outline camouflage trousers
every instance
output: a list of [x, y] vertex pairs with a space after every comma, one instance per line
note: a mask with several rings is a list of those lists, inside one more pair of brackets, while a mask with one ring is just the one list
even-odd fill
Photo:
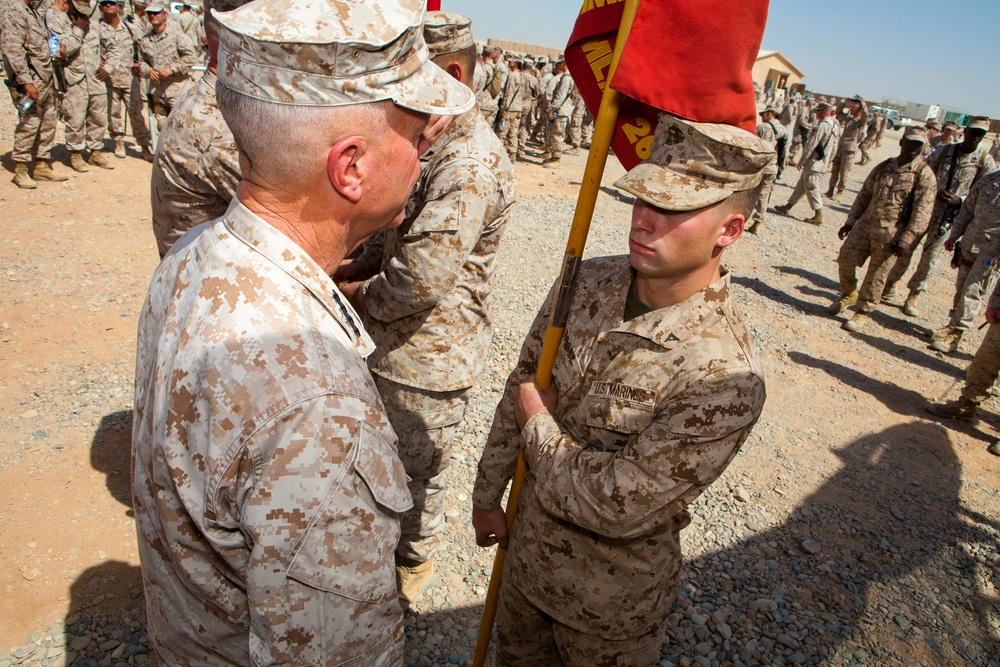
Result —
[[509, 578], [505, 576], [501, 582], [496, 620], [496, 667], [651, 667], [659, 662], [665, 626], [651, 633], [627, 640], [609, 640], [580, 632], [558, 622], [540, 610], [515, 587], [509, 583]]
[[409, 479], [408, 486], [413, 498], [413, 507], [401, 516], [401, 537], [396, 552], [400, 557], [417, 562], [426, 562], [436, 555], [444, 525], [445, 482], [444, 473], [450, 463], [452, 447], [469, 401], [470, 389], [441, 392], [430, 391], [403, 385], [373, 374], [391, 424], [398, 437], [398, 453]]
[[956, 279], [956, 288], [950, 313], [949, 325], [963, 331], [969, 331], [974, 321], [981, 311], [983, 300], [989, 298], [997, 281], [997, 272], [991, 262], [997, 253], [971, 253], [962, 249]]
[[582, 129], [585, 109], [580, 105], [576, 105], [570, 117], [568, 132], [568, 143], [574, 147], [579, 147], [582, 141]]
[[507, 124], [499, 133], [499, 137], [509, 156], [513, 157], [517, 154], [522, 120], [522, 112], [518, 111], [506, 111], [504, 118]]
[[842, 294], [847, 295], [858, 289], [856, 270], [868, 260], [868, 268], [858, 294], [857, 311], [863, 313], [871, 313], [876, 309], [881, 299], [888, 275], [896, 258], [888, 247], [891, 240], [883, 230], [870, 228], [866, 225], [858, 225], [853, 228], [841, 247], [838, 257], [839, 278]]
[[787, 151], [787, 164], [794, 164], [793, 155], [803, 146], [808, 134], [808, 128], [796, 127], [796, 131], [790, 134], [792, 138]]
[[498, 109], [491, 109], [481, 108], [481, 112], [483, 116], [490, 128], [495, 130], [495, 126]]
[[841, 192], [846, 188], [848, 176], [853, 167], [858, 150], [845, 148], [838, 151], [834, 159], [832, 167], [828, 192]]
[[102, 150], [104, 137], [108, 123], [108, 98], [106, 88], [102, 86], [95, 94], [90, 94], [87, 83], [83, 81], [77, 84], [71, 85], [64, 95], [62, 109], [65, 120], [65, 138], [66, 148], [71, 151], [81, 151], [85, 149]]
[[536, 122], [537, 116], [537, 108], [538, 106], [536, 102], [532, 102], [531, 106], [522, 113], [521, 123], [518, 138], [518, 150], [522, 152], [525, 150], [527, 142]]
[[131, 87], [114, 87], [109, 80], [107, 84], [109, 107], [108, 127], [111, 138], [117, 140], [123, 139], [125, 135], [124, 115], [126, 111], [137, 145], [149, 147], [151, 143], [150, 133], [143, 112], [143, 97], [140, 91], [139, 78], [133, 78]]
[[20, 115], [14, 134], [13, 148], [11, 157], [14, 162], [30, 163], [33, 154], [39, 161], [48, 161], [55, 141], [58, 119], [57, 96], [51, 81], [37, 86], [39, 93], [39, 99], [27, 113]]
[[546, 144], [546, 139], [548, 132], [548, 124], [547, 111], [544, 105], [538, 104], [537, 119], [533, 127], [530, 132], [530, 140], [539, 142], [544, 145]]
[[[929, 277], [934, 272], [942, 257], [947, 254], [944, 245], [948, 234], [937, 236], [937, 226], [933, 225], [923, 240], [921, 255], [916, 269], [906, 285], [913, 292], [923, 292], [928, 289]], [[887, 286], [894, 287], [906, 272], [911, 262], [913, 255], [920, 244], [919, 240], [912, 245], [910, 250], [898, 259], [887, 280]]]
[[823, 204], [821, 194], [822, 182], [824, 174], [819, 172], [814, 172], [809, 169], [811, 165], [807, 163], [802, 171], [786, 205], [788, 208], [792, 208], [804, 195], [811, 208], [815, 211], [822, 209]]
[[565, 116], [557, 116], [549, 122], [548, 131], [546, 139], [546, 151], [554, 157], [559, 158], [564, 147], [564, 143], [569, 119]]
[[764, 171], [761, 182], [761, 188], [757, 202], [755, 206], [752, 223], [762, 223], [767, 210], [777, 174], [777, 168], [769, 168]]
[[967, 371], [966, 383], [961, 392], [962, 396], [974, 403], [978, 404], [990, 397], [989, 391], [996, 381], [1000, 371], [1000, 324], [990, 324], [984, 337]]

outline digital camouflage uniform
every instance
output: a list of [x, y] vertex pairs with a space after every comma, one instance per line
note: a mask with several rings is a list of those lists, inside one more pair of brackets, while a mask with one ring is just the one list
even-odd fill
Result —
[[849, 116], [842, 130], [837, 149], [832, 165], [827, 195], [839, 194], [845, 190], [850, 172], [853, 168], [860, 145], [866, 138], [868, 119], [867, 107], [862, 101], [862, 108], [861, 115], [857, 117]]
[[87, 27], [82, 29], [73, 25], [65, 13], [51, 8], [48, 15], [49, 25], [65, 49], [64, 73], [68, 87], [62, 100], [62, 109], [65, 120], [65, 141], [68, 150], [77, 152], [86, 149], [99, 152], [103, 147], [103, 140], [108, 124], [108, 97], [106, 84], [97, 78], [101, 60], [101, 33], [96, 19], [88, 19]]
[[[753, 222], [755, 226], [763, 221], [778, 172], [778, 164], [775, 160], [763, 170], [762, 184], [758, 199], [754, 209]], [[773, 120], [769, 122], [759, 122], [756, 129], [756, 135], [760, 138], [774, 151], [778, 140], [783, 136], [787, 139], [784, 126]], [[756, 227], [752, 230], [756, 233]]]
[[498, 135], [504, 148], [510, 157], [515, 157], [518, 149], [518, 141], [527, 92], [523, 77], [520, 70], [509, 71], [499, 102], [499, 111], [506, 122], [503, 129], [499, 130]]
[[961, 253], [956, 280], [956, 289], [950, 314], [949, 326], [962, 331], [968, 331], [979, 314], [983, 300], [991, 294], [997, 281], [997, 267], [994, 260], [1000, 252], [1000, 172], [993, 171], [976, 181], [965, 200], [952, 228], [948, 240], [956, 243]]
[[0, 28], [0, 49], [13, 80], [22, 85], [33, 84], [39, 92], [39, 98], [27, 113], [20, 115], [14, 134], [14, 141], [11, 157], [15, 163], [30, 163], [33, 154], [38, 161], [48, 161], [55, 141], [58, 109], [48, 45], [49, 32], [45, 25], [43, 10], [34, 1], [30, 7], [19, 1], [11, 2], [1, 15], [4, 24]]
[[395, 590], [393, 551], [399, 536], [399, 513], [411, 507], [405, 473], [395, 453], [395, 437], [364, 361], [374, 347], [351, 308], [322, 269], [289, 238], [236, 202], [226, 216], [192, 236], [156, 269], [141, 315], [138, 337], [133, 438], [133, 492], [151, 643], [161, 663], [188, 665], [337, 664], [355, 658], [365, 665], [396, 665], [402, 659], [404, 628]]
[[[977, 405], [991, 397], [991, 390], [1000, 374], [1000, 324], [990, 324], [982, 341], [974, 357], [967, 370], [966, 383], [961, 393], [964, 398]], [[1000, 290], [994, 288], [988, 304], [989, 308], [1000, 308]]]
[[414, 509], [403, 517], [403, 536], [397, 553], [404, 558], [421, 563], [433, 558], [444, 523], [444, 472], [450, 462], [450, 451], [468, 401], [468, 391], [482, 371], [493, 335], [490, 299], [498, 247], [515, 197], [515, 179], [512, 166], [498, 140], [476, 109], [456, 118], [422, 159], [421, 173], [414, 195], [409, 199], [405, 220], [398, 228], [384, 232], [382, 254], [377, 256], [378, 245], [368, 245], [359, 262], [380, 267], [380, 273], [359, 287], [364, 321], [377, 346], [368, 363], [383, 394], [392, 424], [400, 438], [399, 452], [411, 481]]
[[839, 252], [838, 259], [841, 292], [845, 295], [854, 293], [858, 287], [856, 269], [869, 262], [865, 278], [858, 295], [857, 312], [873, 313], [881, 299], [886, 280], [895, 258], [889, 245], [894, 241], [905, 244], [913, 244], [928, 227], [937, 189], [934, 175], [923, 159], [918, 157], [905, 165], [899, 165], [898, 158], [893, 157], [879, 164], [869, 173], [848, 214], [846, 225], [852, 227]]
[[241, 177], [238, 152], [234, 139], [219, 109], [215, 95], [216, 75], [208, 70], [202, 79], [179, 100], [159, 139], [151, 176], [151, 201], [153, 230], [161, 258], [186, 231], [195, 226], [222, 216], [235, 196], [236, 187]]
[[[936, 174], [938, 193], [948, 189], [948, 178], [951, 162], [955, 157], [955, 166], [950, 191], [963, 200], [976, 180], [985, 174], [996, 170], [996, 165], [981, 142], [972, 153], [962, 154], [958, 147], [962, 144], [948, 144], [934, 151], [926, 161]], [[934, 272], [942, 256], [946, 254], [944, 245], [949, 226], [941, 226], [949, 207], [946, 203], [936, 199], [917, 268], [907, 283], [907, 287], [913, 292], [920, 293], [927, 290], [930, 275]], [[919, 243], [914, 243], [909, 252], [898, 258], [887, 279], [886, 290], [893, 288], [903, 276]]]
[[[814, 127], [805, 143], [799, 163], [802, 167], [801, 174], [784, 208], [791, 209], [804, 195], [814, 212], [821, 210], [823, 204], [821, 195], [823, 175], [828, 171], [833, 151], [836, 145], [836, 140], [839, 126], [833, 117], [828, 117]], [[817, 147], [823, 147], [824, 157], [820, 158], [816, 150]]]
[[[513, 413], [513, 390], [535, 372], [552, 301], [551, 292], [533, 322], [496, 413], [480, 463], [473, 498], [475, 506], [488, 511], [498, 508], [521, 448], [528, 466], [507, 553], [498, 609], [497, 664], [563, 664], [552, 652], [551, 633], [561, 634], [575, 665], [652, 665], [658, 661], [665, 623], [675, 601], [681, 562], [678, 534], [691, 520], [685, 508], [720, 475], [738, 451], [764, 407], [765, 391], [762, 371], [734, 303], [727, 274], [681, 303], [622, 322], [633, 273], [627, 256], [591, 259], [581, 265], [572, 308], [552, 375], [560, 395], [555, 413], [538, 412], [519, 430]], [[539, 626], [551, 623], [548, 641]]]
[[[865, 132], [865, 136], [858, 147], [861, 154], [861, 158], [858, 164], [862, 165], [867, 164], [870, 160], [870, 151], [875, 145], [879, 125], [880, 121], [878, 117], [871, 116], [868, 121]], [[930, 142], [926, 145], [931, 145]]]
[[151, 143], [149, 130], [143, 113], [144, 97], [139, 79], [132, 74], [132, 65], [137, 54], [137, 46], [138, 38], [141, 34], [135, 26], [120, 18], [118, 27], [113, 27], [102, 19], [99, 23], [101, 50], [101, 58], [104, 64], [104, 69], [109, 75], [105, 81], [109, 104], [109, 128], [111, 139], [122, 140], [125, 135], [124, 115], [123, 110], [127, 112], [133, 135], [139, 147], [150, 147]]
[[540, 85], [538, 77], [534, 71], [527, 69], [521, 72], [525, 98], [525, 106], [522, 112], [521, 123], [518, 139], [518, 149], [521, 153], [525, 150], [529, 134], [538, 118]]
[[581, 144], [583, 140], [583, 127], [584, 119], [587, 109], [586, 105], [578, 88], [574, 87], [573, 96], [573, 107], [570, 117], [568, 137], [567, 143], [574, 148], [578, 148]]
[[554, 77], [553, 90], [548, 107], [549, 118], [546, 142], [546, 152], [551, 155], [552, 161], [558, 161], [562, 151], [569, 119], [573, 109], [573, 93], [576, 87], [568, 70]]
[[[176, 103], [191, 85], [190, 70], [196, 63], [197, 51], [180, 28], [175, 22], [168, 20], [164, 29], [159, 34], [150, 29], [139, 41], [139, 55], [140, 77], [144, 84], [148, 81], [149, 89], [153, 103], [158, 129], [162, 129], [164, 122]], [[169, 77], [154, 82], [149, 79], [150, 70], [168, 68], [172, 71]]]

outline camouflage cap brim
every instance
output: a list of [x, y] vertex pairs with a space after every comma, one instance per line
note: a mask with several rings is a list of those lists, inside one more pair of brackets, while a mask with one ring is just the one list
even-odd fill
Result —
[[218, 79], [228, 88], [251, 97], [280, 104], [311, 106], [338, 106], [386, 100], [417, 112], [440, 115], [459, 115], [471, 109], [476, 101], [471, 90], [432, 63], [422, 33], [423, 6], [415, 0], [333, 2], [329, 0], [300, 0], [294, 3], [253, 2], [230, 12], [213, 12], [220, 25]]
[[736, 192], [754, 188], [761, 182], [764, 168], [774, 160], [776, 153], [755, 135], [739, 128], [723, 124], [688, 121], [661, 112], [649, 158], [615, 182], [617, 187], [656, 207], [672, 211], [691, 211], [721, 202]]

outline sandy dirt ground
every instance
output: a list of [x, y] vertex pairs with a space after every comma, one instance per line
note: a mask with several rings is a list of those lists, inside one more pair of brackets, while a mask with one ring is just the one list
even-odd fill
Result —
[[[5, 152], [0, 180], [0, 535], [0, 661], [22, 662], [6, 653], [56, 628], [73, 625], [80, 613], [117, 615], [138, 621], [143, 601], [129, 491], [130, 416], [136, 321], [149, 278], [158, 261], [149, 221], [148, 188], [150, 167], [133, 152], [111, 172], [94, 168], [63, 183], [40, 183], [37, 191], [20, 190], [13, 185], [10, 155], [14, 118], [6, 110], [0, 117], [0, 144]], [[935, 421], [922, 410], [931, 399], [954, 398], [982, 333], [977, 331], [957, 355], [944, 356], [926, 349], [925, 328], [943, 326], [951, 294], [950, 273], [937, 276], [920, 318], [905, 318], [896, 304], [884, 306], [864, 333], [848, 335], [824, 309], [836, 293], [836, 233], [868, 167], [856, 168], [844, 201], [832, 204], [825, 226], [813, 227], [773, 214], [758, 237], [747, 236], [730, 261], [746, 312], [768, 365], [769, 401], [751, 452], [735, 461], [732, 472], [753, 498], [767, 498], [768, 514], [748, 529], [764, 537], [815, 501], [851, 515], [857, 522], [917, 534], [895, 515], [902, 506], [908, 521], [939, 520], [961, 529], [985, 531], [977, 546], [982, 576], [954, 577], [925, 572], [919, 561], [904, 571], [919, 587], [925, 577], [968, 604], [953, 610], [957, 632], [970, 645], [969, 658], [982, 663], [998, 647], [997, 530], [1000, 519], [1000, 460], [984, 451], [1000, 429], [997, 401], [986, 402], [978, 427]], [[922, 644], [910, 652], [895, 626], [885, 620], [877, 581], [863, 590], [837, 589], [871, 618], [868, 644], [885, 643], [904, 664], [949, 664]], [[520, 197], [575, 197], [585, 156], [565, 158], [556, 171], [518, 162]], [[832, 527], [824, 541], [827, 567], [836, 567], [838, 543], [850, 552], [853, 530]], [[771, 205], [787, 201], [793, 169], [775, 190]], [[891, 155], [898, 135], [890, 133], [872, 165]], [[943, 549], [962, 549], [961, 537], [942, 535]], [[879, 458], [892, 473], [882, 477], [867, 473]], [[59, 149], [57, 169], [69, 173], [67, 154]], [[532, 253], [531, 247], [506, 247], [511, 256]], [[792, 215], [807, 217], [804, 203]], [[616, 195], [609, 176], [605, 190]], [[700, 555], [696, 539], [689, 554]]]

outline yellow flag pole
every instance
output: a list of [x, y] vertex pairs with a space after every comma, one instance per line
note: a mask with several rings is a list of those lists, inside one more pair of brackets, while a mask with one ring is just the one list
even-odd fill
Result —
[[[536, 386], [543, 391], [552, 384], [552, 371], [569, 313], [574, 288], [617, 121], [622, 95], [609, 85], [620, 58], [641, 0], [626, 0], [611, 61], [606, 78], [589, 154], [565, 251], [557, 289], [543, 343], [535, 380]], [[496, 614], [497, 601], [506, 551], [498, 546], [480, 625], [473, 667], [484, 667]], [[523, 455], [519, 452], [506, 509], [506, 521], [509, 534], [516, 513], [519, 496], [527, 468]]]

